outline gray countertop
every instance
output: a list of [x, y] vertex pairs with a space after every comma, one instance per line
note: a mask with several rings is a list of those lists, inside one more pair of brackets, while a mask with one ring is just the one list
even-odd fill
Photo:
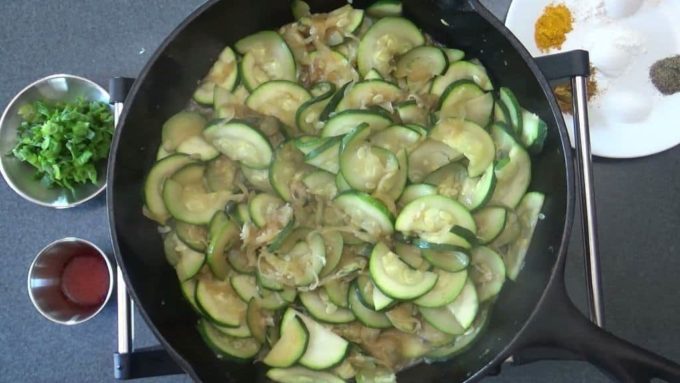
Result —
[[[596, 191], [599, 217], [607, 328], [616, 334], [676, 360], [680, 360], [680, 300], [677, 275], [680, 270], [680, 166], [680, 147], [652, 157], [622, 161], [595, 159]], [[26, 292], [27, 269], [36, 252], [49, 242], [65, 236], [79, 236], [94, 242], [110, 253], [111, 249], [107, 224], [105, 200], [102, 196], [78, 208], [60, 211], [35, 206], [15, 195], [4, 182], [0, 182], [0, 291], [3, 308], [0, 312], [0, 382], [91, 382], [112, 381], [112, 353], [115, 348], [115, 300], [99, 316], [82, 325], [71, 327], [58, 326], [42, 318], [32, 307]], [[135, 76], [162, 40], [202, 0], [106, 0], [88, 1], [8, 0], [0, 13], [0, 105], [4, 105], [25, 85], [47, 74], [70, 73], [84, 76], [105, 84], [109, 77], [119, 75]], [[542, 362], [522, 367], [505, 367], [499, 377], [489, 378], [489, 382], [603, 382], [608, 380], [593, 367], [581, 362]], [[570, 293], [581, 306], [585, 300], [580, 240], [577, 233], [572, 240], [567, 276]], [[156, 342], [142, 321], [137, 321], [137, 345], [150, 345]], [[510, 0], [486, 0], [487, 4], [502, 18]], [[189, 381], [184, 375], [148, 380], [163, 382]]]

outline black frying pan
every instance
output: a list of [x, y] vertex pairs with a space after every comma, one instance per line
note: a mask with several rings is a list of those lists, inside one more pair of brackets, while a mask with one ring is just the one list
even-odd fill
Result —
[[[680, 366], [620, 339], [594, 326], [580, 313], [567, 296], [564, 283], [564, 262], [573, 219], [575, 197], [572, 154], [562, 117], [546, 79], [533, 59], [508, 30], [475, 0], [406, 0], [403, 13], [439, 42], [466, 50], [467, 56], [480, 58], [497, 85], [512, 88], [522, 105], [535, 112], [550, 126], [544, 152], [533, 161], [533, 180], [530, 188], [547, 194], [543, 212], [546, 218], [539, 223], [524, 268], [517, 281], [506, 285], [494, 308], [486, 331], [468, 351], [450, 361], [418, 365], [398, 374], [398, 382], [449, 382], [477, 380], [492, 371], [511, 355], [521, 362], [544, 358], [544, 348], [558, 348], [568, 351], [564, 357], [588, 360], [616, 379], [627, 382], [649, 381], [655, 376], [671, 382], [680, 382]], [[115, 253], [131, 294], [154, 333], [175, 360], [192, 377], [200, 381], [257, 382], [266, 380], [262, 365], [238, 364], [218, 359], [203, 342], [195, 328], [197, 318], [182, 296], [174, 270], [166, 262], [156, 224], [142, 216], [142, 183], [155, 158], [163, 122], [185, 106], [197, 83], [207, 71], [223, 47], [251, 33], [264, 29], [275, 29], [293, 20], [287, 0], [214, 1], [206, 3], [185, 20], [164, 42], [141, 73], [131, 91], [114, 140], [108, 174], [108, 205]], [[344, 4], [341, 0], [308, 1], [314, 11], [326, 11]], [[362, 7], [364, 2], [355, 0], [355, 6]]]

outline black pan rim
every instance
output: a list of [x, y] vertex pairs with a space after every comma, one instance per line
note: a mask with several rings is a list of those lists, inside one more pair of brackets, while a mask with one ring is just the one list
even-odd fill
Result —
[[[556, 277], [563, 278], [562, 267], [565, 259], [574, 218], [575, 200], [573, 157], [569, 139], [561, 112], [547, 80], [529, 53], [514, 35], [484, 7], [476, 1], [470, 0], [477, 12], [496, 29], [501, 32], [520, 55], [539, 83], [557, 125], [566, 174], [567, 199], [565, 217], [560, 247], [556, 254], [556, 261], [550, 273], [548, 287]], [[115, 166], [119, 141], [129, 113], [129, 108], [126, 104], [120, 118], [119, 124], [116, 128], [108, 162], [108, 173], [107, 207], [110, 232], [115, 259], [120, 268], [130, 296], [136, 302], [140, 301], [132, 285], [119, 247], [116, 231], [113, 194], [110, 190], [114, 190], [115, 180]], [[146, 78], [151, 69], [166, 49], [187, 26], [222, 0], [208, 0], [185, 17], [163, 41], [138, 74], [137, 79]], [[537, 302], [525, 323], [501, 352], [491, 359], [488, 364], [470, 375], [467, 381], [477, 381], [486, 375], [489, 371], [509, 357], [515, 349], [517, 343], [547, 297], [547, 287]], [[144, 307], [137, 304], [138, 311], [162, 346], [176, 363], [195, 381], [200, 381], [199, 376], [189, 362], [172, 346], [152, 323], [151, 319]], [[141, 81], [135, 81], [126, 100], [134, 101], [141, 86]]]

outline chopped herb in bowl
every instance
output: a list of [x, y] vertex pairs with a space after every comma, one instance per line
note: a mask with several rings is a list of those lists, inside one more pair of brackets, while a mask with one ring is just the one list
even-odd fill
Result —
[[113, 117], [109, 106], [102, 102], [79, 99], [72, 102], [51, 104], [40, 101], [24, 105], [19, 112], [23, 120], [18, 129], [17, 143], [11, 154], [18, 159], [33, 166], [36, 170], [35, 176], [49, 187], [61, 187], [73, 191], [78, 184], [96, 183], [98, 176], [96, 166], [98, 162], [107, 158], [113, 133]]

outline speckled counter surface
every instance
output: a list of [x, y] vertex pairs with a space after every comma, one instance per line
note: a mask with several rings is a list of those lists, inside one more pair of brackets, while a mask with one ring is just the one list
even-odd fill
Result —
[[[608, 329], [630, 340], [680, 361], [680, 298], [678, 294], [680, 265], [680, 147], [652, 157], [626, 161], [596, 160], [595, 172]], [[112, 382], [112, 353], [115, 348], [115, 300], [99, 316], [81, 326], [65, 327], [56, 325], [42, 318], [32, 307], [26, 292], [27, 269], [35, 253], [50, 241], [66, 236], [79, 236], [94, 242], [111, 253], [104, 196], [75, 209], [59, 211], [35, 206], [15, 195], [5, 183], [0, 181], [0, 376], [0, 382]], [[6, 0], [0, 15], [0, 105], [4, 106], [23, 86], [44, 75], [61, 72], [82, 75], [104, 84], [111, 75], [135, 76], [165, 36], [202, 1], [198, 0], [22, 0]], [[504, 367], [501, 376], [489, 378], [489, 382], [603, 382], [608, 380], [594, 368], [579, 362], [561, 363], [544, 362], [522, 367]], [[585, 301], [580, 241], [575, 235], [569, 256], [568, 283], [571, 295], [580, 303]], [[155, 345], [155, 340], [142, 321], [137, 320], [137, 345]], [[504, 17], [509, 0], [485, 0], [499, 17]], [[147, 380], [162, 382], [182, 382], [190, 380], [184, 375]]]

